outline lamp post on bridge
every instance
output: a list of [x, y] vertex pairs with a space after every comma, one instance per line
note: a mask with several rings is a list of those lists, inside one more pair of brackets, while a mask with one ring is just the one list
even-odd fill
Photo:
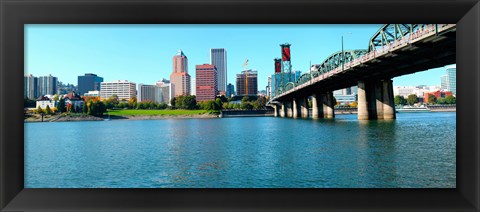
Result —
[[342, 71], [344, 71], [345, 53], [344, 51], [344, 47], [343, 38], [345, 34], [350, 35], [353, 33], [349, 32], [347, 33], [342, 34], [341, 39], [342, 55]]

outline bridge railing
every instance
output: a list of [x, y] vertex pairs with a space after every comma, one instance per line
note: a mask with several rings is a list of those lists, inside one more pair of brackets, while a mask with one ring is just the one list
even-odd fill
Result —
[[367, 53], [349, 62], [343, 64], [343, 68], [340, 66], [333, 69], [325, 73], [320, 74], [319, 76], [315, 77], [310, 80], [297, 85], [275, 96], [278, 97], [289, 93], [295, 91], [297, 87], [302, 88], [306, 86], [301, 86], [308, 82], [308, 84], [312, 84], [310, 81], [316, 82], [324, 79], [341, 72], [346, 71], [353, 67], [357, 66], [366, 62], [382, 56], [397, 49], [413, 43], [424, 38], [443, 31], [454, 27], [457, 24], [427, 24], [413, 32], [388, 43], [388, 44]]

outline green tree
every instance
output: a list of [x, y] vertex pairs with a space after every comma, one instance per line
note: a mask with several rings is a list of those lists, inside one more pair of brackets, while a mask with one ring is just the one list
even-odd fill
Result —
[[60, 113], [66, 112], [66, 108], [65, 99], [61, 98], [60, 99], [57, 105], [57, 108]]
[[57, 101], [59, 100], [60, 96], [57, 94], [55, 94], [52, 100]]
[[428, 103], [433, 104], [437, 103], [437, 98], [433, 95], [429, 95], [428, 98]]
[[128, 104], [128, 108], [131, 109], [135, 109], [137, 105], [137, 99], [138, 98], [134, 97], [130, 99], [129, 98]]
[[219, 97], [222, 102], [222, 103], [229, 102], [228, 98], [224, 95], [222, 95]]
[[394, 104], [397, 105], [405, 105], [407, 102], [403, 96], [398, 95], [394, 97]]
[[240, 104], [240, 108], [243, 109], [250, 109], [248, 110], [253, 109], [253, 106], [250, 102], [246, 101], [248, 102], [243, 102]]
[[222, 105], [222, 108], [225, 109], [229, 109], [229, 103], [228, 102], [224, 102]]
[[162, 110], [168, 108], [168, 105], [165, 103], [161, 103], [157, 105], [157, 109], [161, 109]]
[[222, 100], [220, 98], [216, 98], [215, 102], [218, 107], [219, 105], [219, 109], [220, 109], [224, 108], [222, 107], [223, 105]]
[[171, 107], [174, 108], [176, 107], [176, 99], [178, 98], [174, 97], [170, 100]]
[[43, 114], [44, 113], [43, 109], [39, 106], [37, 108], [37, 113], [39, 114]]
[[244, 96], [241, 101], [242, 103], [247, 102], [250, 100], [248, 96]]
[[186, 109], [191, 110], [196, 109], [196, 96], [194, 95], [187, 95], [189, 96], [184, 96], [183, 101], [182, 99], [182, 103], [183, 109]]
[[445, 98], [446, 104], [456, 104], [456, 97], [452, 96], [454, 95], [450, 95]]
[[83, 105], [83, 107], [82, 112], [86, 114], [88, 113], [87, 103], [85, 102]]
[[89, 104], [88, 109], [89, 107], [88, 114], [90, 115], [97, 116], [101, 116], [106, 112], [106, 108], [105, 104], [101, 101], [90, 101]]
[[255, 102], [255, 107], [256, 105], [255, 109], [265, 109], [266, 107], [266, 98], [262, 96], [258, 98]]
[[438, 98], [436, 101], [437, 104], [446, 104], [446, 99], [444, 98]]
[[51, 112], [51, 109], [48, 104], [45, 109], [46, 112], [44, 112], [48, 115], [49, 115], [53, 112]]
[[410, 105], [412, 105], [418, 102], [418, 98], [417, 95], [413, 94], [412, 94], [408, 96], [407, 99], [407, 103]]

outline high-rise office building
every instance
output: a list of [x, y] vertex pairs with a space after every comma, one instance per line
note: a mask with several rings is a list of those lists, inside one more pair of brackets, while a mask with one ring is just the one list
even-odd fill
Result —
[[204, 64], [202, 65], [196, 65], [196, 100], [198, 101], [202, 101], [215, 100], [215, 98], [218, 92], [217, 71], [215, 66], [210, 64]]
[[271, 85], [272, 77], [270, 76], [268, 76], [267, 81], [266, 92], [266, 96], [269, 97], [271, 96]]
[[49, 95], [53, 95], [57, 93], [57, 81], [58, 81], [57, 77], [55, 77], [51, 75], [47, 76], [42, 76], [38, 77], [37, 84], [37, 96]]
[[160, 103], [165, 103], [170, 105], [171, 98], [174, 96], [174, 90], [173, 86], [170, 82], [169, 80], [163, 79], [162, 80], [157, 82], [156, 85], [159, 86], [162, 93]]
[[441, 84], [441, 89], [447, 91], [448, 89], [448, 77], [445, 73], [445, 75], [440, 76]]
[[127, 81], [128, 80], [116, 80], [118, 81], [106, 82], [101, 82], [100, 91], [100, 98], [102, 99], [106, 99], [114, 95], [118, 95], [118, 99], [123, 100], [123, 99], [128, 100], [132, 98], [136, 97], [136, 83]]
[[170, 76], [170, 81], [173, 85], [174, 91], [174, 96], [186, 95], [190, 95], [191, 85], [191, 78], [189, 74], [188, 73], [188, 59], [184, 53], [180, 50], [179, 50], [175, 56], [173, 58], [173, 71], [171, 75]]
[[163, 93], [161, 87], [156, 85], [150, 85], [138, 84], [137, 102], [152, 101], [152, 102], [161, 103], [163, 99]]
[[228, 99], [229, 98], [233, 96], [234, 94], [235, 96], [235, 92], [234, 85], [230, 83], [227, 85], [227, 89], [226, 94]]
[[450, 65], [445, 67], [446, 69], [446, 75], [447, 91], [450, 91], [454, 94], [452, 95], [456, 95], [456, 65]]
[[258, 92], [257, 75], [257, 71], [250, 70], [246, 70], [241, 72], [241, 74], [237, 74], [236, 77], [237, 96], [245, 96], [247, 95], [250, 96], [256, 96]]
[[191, 82], [191, 90], [190, 94], [192, 95], [196, 95], [196, 79], [192, 79]]
[[37, 88], [38, 90], [37, 83], [37, 77], [35, 77], [31, 74], [24, 76], [24, 98], [29, 98], [27, 99], [33, 100], [37, 98]]
[[96, 74], [91, 73], [87, 73], [83, 76], [78, 76], [78, 93], [81, 95], [83, 95], [89, 91], [99, 91], [100, 89], [101, 82], [103, 82], [103, 78], [96, 75]]
[[226, 90], [227, 76], [227, 61], [226, 50], [223, 48], [213, 48], [215, 49], [210, 49], [210, 64], [214, 65], [215, 66], [217, 70], [217, 74], [218, 90], [220, 92], [225, 92]]

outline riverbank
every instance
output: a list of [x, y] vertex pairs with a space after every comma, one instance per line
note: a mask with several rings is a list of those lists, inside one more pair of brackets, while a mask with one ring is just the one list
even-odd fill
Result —
[[25, 123], [34, 122], [62, 122], [83, 121], [102, 121], [105, 119], [104, 118], [83, 114], [60, 114], [48, 115], [44, 115], [43, 120], [40, 114], [35, 114], [28, 116], [24, 121]]
[[204, 110], [109, 110], [107, 114], [102, 117], [97, 117], [89, 115], [83, 114], [62, 114], [44, 115], [43, 120], [40, 114], [35, 114], [29, 115], [23, 122], [60, 122], [83, 121], [93, 121], [116, 120], [145, 120], [168, 119], [175, 119], [198, 118], [218, 118], [219, 114], [214, 113]]

